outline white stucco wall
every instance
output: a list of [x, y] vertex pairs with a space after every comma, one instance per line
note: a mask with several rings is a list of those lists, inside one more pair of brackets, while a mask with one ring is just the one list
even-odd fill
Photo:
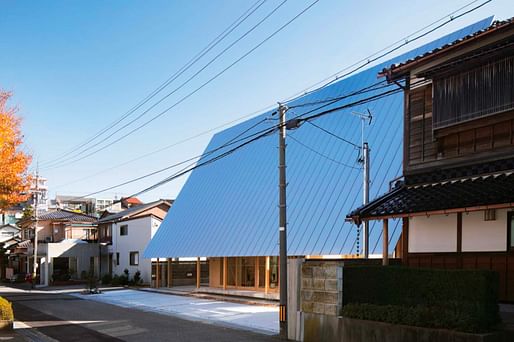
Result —
[[418, 216], [410, 218], [409, 225], [409, 252], [413, 253], [432, 252], [456, 252], [457, 248], [457, 214], [452, 214], [450, 215]]
[[[143, 253], [151, 238], [160, 225], [161, 221], [153, 216], [147, 216], [145, 217], [114, 223], [112, 227], [112, 234], [113, 270], [113, 274], [122, 275], [125, 269], [128, 269], [130, 278], [139, 270], [144, 283], [150, 283], [151, 279], [151, 259], [143, 259]], [[135, 266], [130, 266], [130, 252], [139, 251], [139, 265]], [[120, 226], [128, 224], [128, 235], [120, 236]], [[119, 266], [116, 261], [117, 253], [119, 253]]]
[[467, 213], [462, 214], [462, 251], [468, 252], [485, 251], [506, 251], [507, 241], [507, 212], [506, 208], [501, 210], [496, 210], [496, 220], [492, 221], [484, 221], [484, 212], [482, 211]]
[[[96, 276], [98, 276], [99, 268], [98, 262], [99, 260], [98, 256], [102, 247], [102, 253], [106, 253], [106, 247], [95, 243], [76, 242], [68, 240], [57, 243], [43, 243], [38, 245], [38, 255], [41, 259], [39, 267], [40, 267], [41, 283], [45, 285], [49, 284], [53, 274], [53, 259], [60, 257], [69, 257], [76, 258], [76, 273], [75, 278], [79, 278], [82, 272], [89, 272], [90, 268], [90, 258], [94, 256], [94, 267]], [[108, 265], [102, 265], [102, 268], [106, 268]]]

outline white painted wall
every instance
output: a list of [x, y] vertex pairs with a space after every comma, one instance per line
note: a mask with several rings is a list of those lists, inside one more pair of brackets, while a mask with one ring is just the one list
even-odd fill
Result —
[[[122, 275], [125, 269], [129, 269], [129, 277], [132, 278], [135, 273], [139, 270], [144, 283], [149, 284], [151, 280], [151, 259], [143, 259], [143, 253], [152, 236], [154, 235], [160, 225], [161, 221], [153, 216], [148, 216], [137, 218], [112, 224], [112, 238], [113, 268], [113, 274]], [[130, 266], [130, 252], [139, 251], [139, 266]], [[124, 236], [120, 236], [120, 226], [128, 224], [128, 235]], [[118, 252], [120, 257], [118, 266], [116, 260], [117, 254]]]
[[417, 216], [410, 218], [409, 225], [409, 252], [413, 253], [430, 252], [456, 252], [457, 248], [457, 214], [452, 214], [450, 215]]
[[[102, 253], [106, 253], [106, 246], [101, 246], [97, 243], [76, 242], [69, 240], [65, 240], [58, 243], [42, 243], [38, 245], [38, 257], [42, 257], [39, 265], [41, 278], [40, 283], [48, 286], [53, 274], [53, 259], [59, 257], [71, 257], [76, 258], [77, 262], [76, 276], [78, 279], [83, 271], [89, 272], [90, 264], [90, 258], [95, 257], [95, 265], [94, 265], [96, 276], [98, 276], [98, 257], [101, 247], [102, 249]], [[102, 265], [102, 268], [107, 267], [107, 265]]]
[[502, 209], [500, 210], [496, 210], [496, 220], [492, 221], [484, 221], [484, 212], [482, 211], [467, 213], [462, 213], [462, 251], [468, 252], [485, 251], [506, 251], [507, 247], [507, 209]]

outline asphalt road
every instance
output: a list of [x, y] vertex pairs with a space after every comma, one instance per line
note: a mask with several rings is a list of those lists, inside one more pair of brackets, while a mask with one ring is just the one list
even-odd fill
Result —
[[198, 322], [185, 320], [155, 313], [126, 308], [85, 300], [65, 294], [39, 293], [32, 293], [28, 291], [14, 291], [8, 288], [0, 287], [0, 295], [12, 302], [16, 320], [21, 321], [21, 325], [28, 327], [19, 331], [30, 340], [37, 341], [79, 341], [83, 342], [96, 341], [178, 341], [182, 342], [195, 341], [279, 341], [275, 337]]

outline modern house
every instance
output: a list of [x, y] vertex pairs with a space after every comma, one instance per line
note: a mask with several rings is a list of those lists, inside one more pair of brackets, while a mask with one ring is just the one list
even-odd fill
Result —
[[[397, 133], [403, 131], [403, 90], [396, 84], [377, 79], [378, 72], [388, 66], [417, 56], [486, 28], [490, 25], [492, 18], [488, 18], [378, 65], [340, 80], [288, 102], [287, 120], [322, 113], [331, 113], [305, 122], [298, 129], [287, 131], [287, 248], [289, 258], [356, 258], [362, 253], [361, 245], [362, 235], [359, 229], [345, 220], [345, 214], [362, 203], [362, 166], [359, 162], [361, 155], [361, 119], [354, 112], [372, 112], [373, 118], [371, 125], [366, 122], [364, 136], [371, 149], [371, 196], [375, 197], [389, 188], [389, 181], [401, 175], [402, 155], [402, 136]], [[145, 251], [145, 258], [207, 258], [209, 267], [208, 285], [203, 291], [222, 290], [226, 293], [235, 293], [245, 290], [269, 298], [277, 298], [279, 285], [278, 166], [276, 135], [267, 135], [242, 147], [207, 166], [195, 169], [191, 174], [158, 231]], [[274, 109], [214, 135], [205, 152], [206, 160], [230, 151], [233, 145], [226, 146], [236, 139], [243, 143], [271, 128], [277, 123]], [[380, 223], [371, 223], [369, 236], [370, 254], [382, 253], [382, 235]], [[394, 246], [401, 232], [401, 222], [397, 219], [392, 225], [386, 240], [391, 241], [392, 248], [385, 251], [388, 255], [394, 252]]]
[[[488, 27], [438, 47], [418, 56], [387, 67], [379, 74], [389, 82], [402, 84], [404, 88], [403, 135], [403, 179], [396, 182], [390, 191], [350, 213], [348, 218], [359, 224], [363, 221], [381, 220], [386, 228], [389, 220], [393, 219], [402, 221], [401, 238], [397, 245], [403, 264], [416, 267], [490, 269], [500, 274], [500, 299], [514, 301], [514, 62], [514, 19], [495, 22]], [[392, 116], [400, 113], [387, 113]]]
[[117, 213], [110, 214], [107, 212], [102, 215], [98, 222], [100, 243], [107, 246], [107, 250], [101, 256], [103, 263], [108, 266], [102, 269], [102, 274], [118, 275], [122, 275], [125, 269], [129, 271], [129, 277], [132, 277], [137, 271], [141, 272], [141, 277], [144, 283], [150, 284], [152, 279], [152, 260], [143, 258], [143, 252], [150, 240], [156, 232], [166, 214], [172, 205], [171, 201], [163, 200], [159, 200], [145, 204], [133, 204], [129, 208]]
[[[61, 209], [38, 214], [37, 229], [37, 235], [38, 245], [37, 249], [38, 265], [37, 273], [40, 277], [40, 284], [48, 286], [51, 282], [85, 278], [91, 272], [98, 276], [100, 265], [99, 254], [102, 247], [97, 241], [97, 230], [96, 217]], [[16, 250], [8, 256], [12, 261], [25, 267], [19, 267], [18, 272], [30, 273], [33, 271], [34, 245], [36, 222], [34, 218], [26, 218], [19, 222], [23, 241], [11, 247]]]

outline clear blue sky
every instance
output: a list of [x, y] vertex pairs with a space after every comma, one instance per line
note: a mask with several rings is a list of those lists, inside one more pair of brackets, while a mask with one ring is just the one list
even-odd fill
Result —
[[[26, 149], [33, 154], [35, 160], [46, 161], [58, 156], [89, 137], [123, 114], [171, 75], [253, 4], [255, 0], [197, 1], [15, 1], [3, 3], [0, 13], [1, 51], [0, 58], [0, 89], [15, 92], [11, 104], [17, 106], [22, 117]], [[201, 153], [212, 135], [206, 135], [154, 155], [78, 182], [72, 182], [273, 104], [311, 85], [468, 3], [471, 0], [437, 1], [357, 1], [321, 0], [307, 13], [243, 61], [180, 105], [135, 134], [93, 156], [68, 166], [51, 169], [41, 168], [41, 175], [48, 178], [51, 193], [82, 195], [132, 178]], [[146, 116], [151, 117], [176, 101], [224, 68], [312, 2], [305, 0], [289, 0], [276, 13], [178, 93], [173, 95]], [[503, 19], [514, 16], [514, 9], [510, 0], [496, 0], [408, 47], [410, 49], [490, 15]], [[268, 0], [260, 9], [181, 79], [185, 79], [279, 4], [278, 0]], [[166, 173], [96, 196], [105, 198], [132, 193], [165, 177]], [[144, 200], [175, 197], [183, 184], [185, 177], [142, 196]]]

